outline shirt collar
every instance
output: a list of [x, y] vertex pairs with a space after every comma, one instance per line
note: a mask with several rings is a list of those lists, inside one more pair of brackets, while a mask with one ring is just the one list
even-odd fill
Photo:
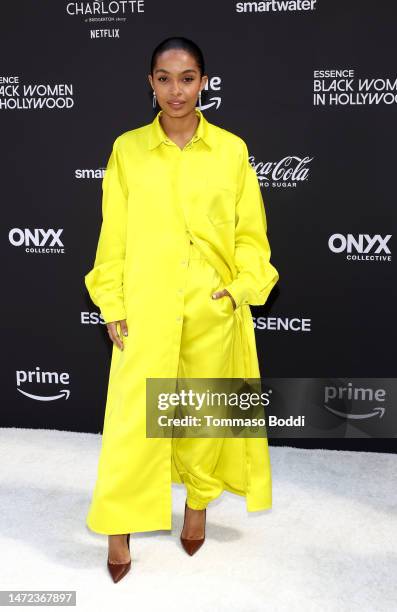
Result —
[[[159, 120], [160, 116], [163, 114], [163, 110], [161, 109], [156, 116], [150, 125], [149, 138], [149, 143], [148, 145], [149, 149], [153, 149], [163, 142], [170, 142], [170, 140], [164, 131]], [[201, 139], [211, 148], [213, 144], [210, 131], [210, 125], [199, 108], [195, 107], [195, 111], [200, 120], [197, 128], [192, 140], [194, 142]]]

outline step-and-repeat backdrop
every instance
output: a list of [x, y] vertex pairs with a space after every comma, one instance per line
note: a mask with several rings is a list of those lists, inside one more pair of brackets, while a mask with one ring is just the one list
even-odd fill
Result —
[[[113, 141], [121, 133], [150, 122], [154, 116], [148, 73], [152, 50], [164, 38], [178, 34], [192, 39], [203, 49], [209, 83], [201, 102], [206, 119], [241, 136], [246, 141], [265, 203], [273, 262], [281, 277], [264, 307], [252, 307], [262, 377], [273, 387], [278, 398], [279, 425], [268, 429], [270, 438], [288, 438], [304, 446], [308, 440], [332, 439], [333, 447], [354, 448], [358, 438], [377, 443], [379, 450], [396, 436], [394, 335], [396, 304], [394, 286], [396, 276], [394, 227], [396, 160], [396, 115], [397, 91], [395, 32], [397, 9], [391, 2], [378, 6], [371, 0], [352, 0], [337, 4], [328, 0], [268, 0], [264, 2], [148, 0], [116, 0], [100, 2], [21, 0], [1, 6], [0, 87], [2, 223], [1, 258], [3, 345], [1, 426], [101, 432], [106, 398], [111, 346], [103, 320], [85, 290], [84, 277], [93, 264], [101, 221], [101, 183]], [[286, 421], [304, 414], [308, 428]], [[161, 296], [153, 326], [162, 326]]]

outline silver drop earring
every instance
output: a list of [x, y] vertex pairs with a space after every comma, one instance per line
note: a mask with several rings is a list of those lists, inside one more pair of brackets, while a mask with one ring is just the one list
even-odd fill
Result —
[[200, 89], [199, 96], [199, 108], [201, 109], [202, 104], [201, 95], [201, 91]]
[[153, 100], [152, 105], [153, 103], [153, 108], [155, 108], [157, 103], [155, 91], [153, 89]]

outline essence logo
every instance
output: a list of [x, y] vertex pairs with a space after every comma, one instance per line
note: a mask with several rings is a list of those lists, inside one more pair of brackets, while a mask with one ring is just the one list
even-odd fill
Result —
[[53, 84], [45, 83], [35, 83], [23, 84], [20, 80], [19, 75], [10, 75], [8, 76], [0, 76], [0, 110], [46, 110], [57, 109], [68, 110], [74, 106], [74, 88], [72, 83], [57, 83]]
[[65, 252], [64, 246], [60, 238], [63, 229], [50, 229], [36, 228], [32, 230], [28, 228], [12, 228], [9, 232], [8, 237], [11, 245], [17, 247], [23, 246], [26, 253], [50, 253], [59, 254]]
[[16, 372], [17, 391], [25, 396], [38, 401], [54, 401], [60, 399], [69, 399], [70, 395], [70, 389], [59, 389], [57, 393], [52, 395], [36, 394], [30, 393], [21, 389], [20, 386], [26, 383], [28, 384], [43, 385], [53, 384], [61, 386], [69, 384], [69, 374], [65, 372], [62, 373], [41, 371], [39, 367], [36, 367], [35, 370], [29, 371], [20, 370]]
[[315, 158], [311, 157], [287, 156], [276, 162], [256, 162], [254, 156], [250, 156], [249, 160], [255, 171], [261, 187], [286, 188], [296, 187], [298, 183], [308, 180], [309, 170], [308, 164]]
[[105, 322], [100, 312], [94, 311], [90, 312], [81, 312], [81, 324], [86, 325], [96, 325], [100, 324], [105, 325]]
[[[360, 420], [375, 417], [383, 418], [386, 409], [384, 405], [378, 405], [386, 400], [386, 389], [380, 389], [366, 388], [355, 386], [349, 381], [345, 386], [326, 386], [324, 389], [324, 407], [333, 414], [346, 419], [356, 419]], [[353, 405], [358, 409], [353, 412], [347, 411], [347, 407], [351, 409]]]
[[356, 77], [355, 70], [348, 68], [337, 68], [333, 69], [314, 70], [313, 91], [313, 106], [345, 106], [360, 107], [366, 105], [371, 105], [379, 107], [382, 104], [390, 106], [394, 108], [396, 101], [396, 79], [393, 73], [391, 77], [361, 78]]
[[254, 323], [254, 328], [260, 330], [274, 331], [311, 332], [311, 319], [307, 318], [301, 318], [295, 317], [291, 318], [287, 317], [263, 317], [253, 317]]
[[392, 258], [388, 243], [392, 235], [387, 235], [383, 237], [377, 233], [376, 235], [360, 234], [356, 235], [350, 234], [345, 235], [341, 234], [332, 234], [328, 241], [328, 246], [331, 252], [336, 253], [346, 253], [346, 259], [353, 261], [365, 261], [390, 262]]

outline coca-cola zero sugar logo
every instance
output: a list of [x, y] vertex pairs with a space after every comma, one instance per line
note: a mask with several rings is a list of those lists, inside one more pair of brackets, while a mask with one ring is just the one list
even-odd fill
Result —
[[313, 160], [313, 157], [285, 156], [281, 160], [274, 162], [256, 162], [255, 157], [251, 154], [249, 161], [255, 170], [261, 187], [284, 188], [293, 188], [297, 187], [298, 183], [308, 180], [309, 170], [308, 164]]

